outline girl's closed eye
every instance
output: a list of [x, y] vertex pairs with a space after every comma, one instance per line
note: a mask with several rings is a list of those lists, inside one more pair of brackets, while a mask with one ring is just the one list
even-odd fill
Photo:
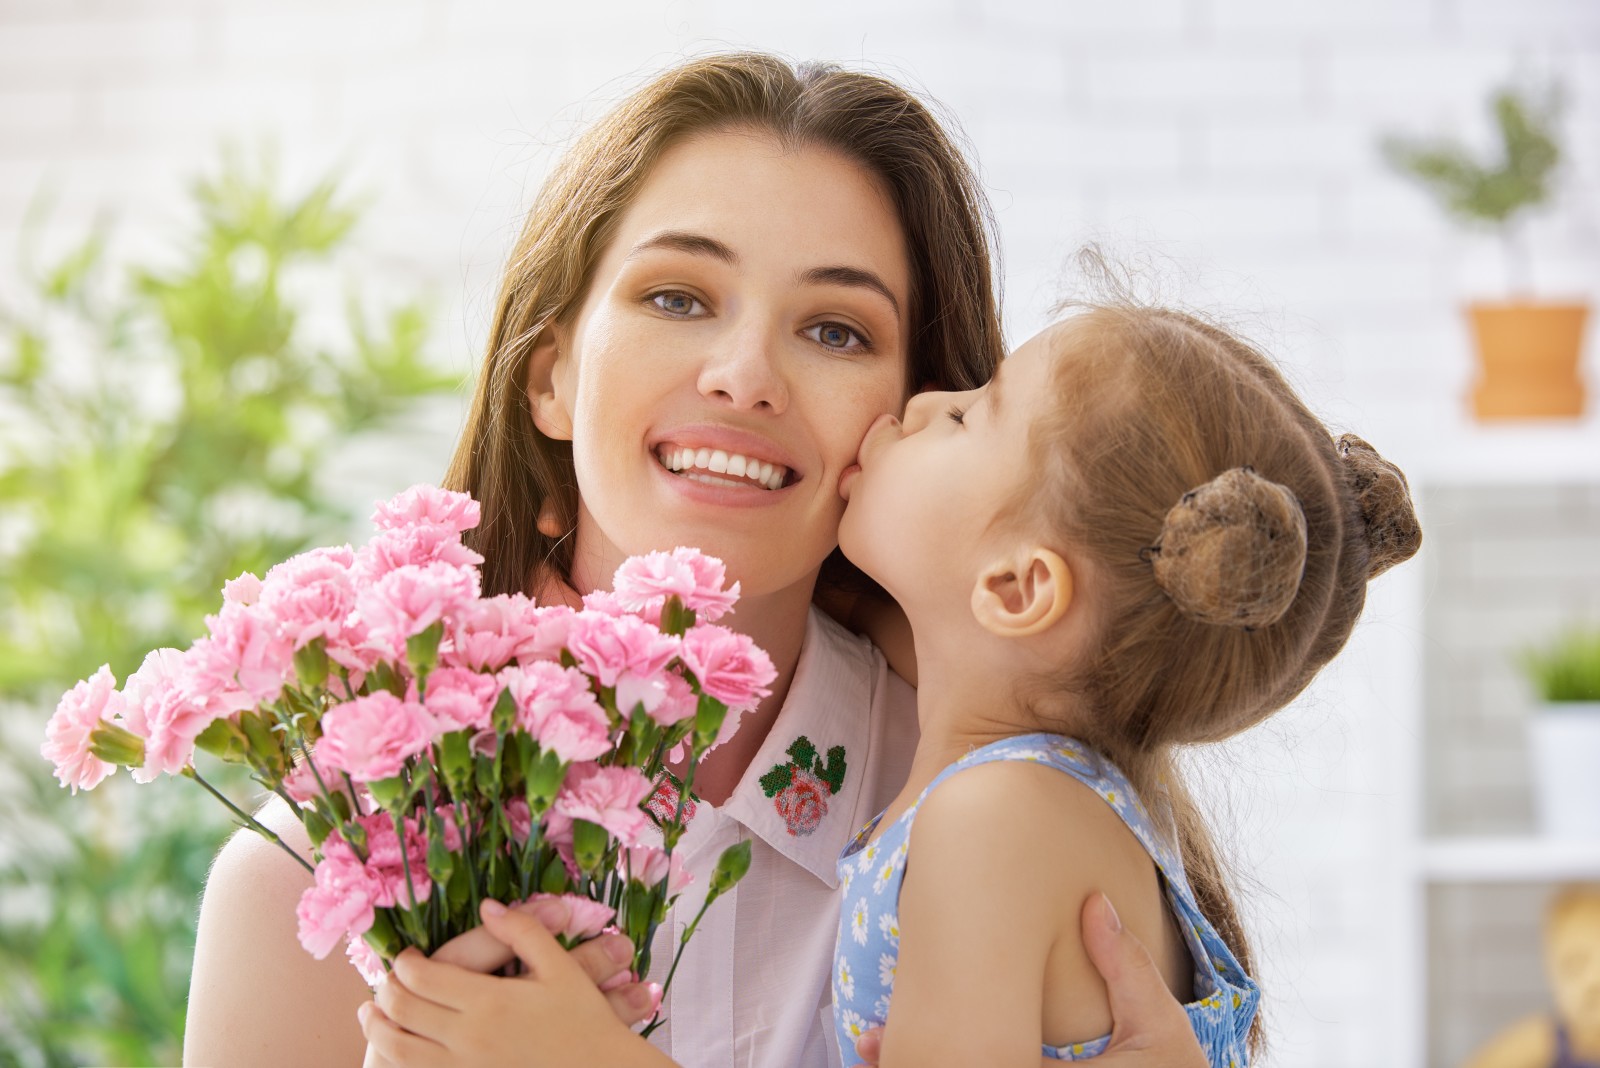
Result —
[[952, 406], [948, 409], [947, 416], [954, 422], [959, 425], [964, 425], [964, 421], [965, 409], [957, 406]]

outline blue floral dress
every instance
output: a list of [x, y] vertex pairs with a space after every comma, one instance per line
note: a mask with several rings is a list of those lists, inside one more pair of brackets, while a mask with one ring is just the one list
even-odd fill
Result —
[[[844, 1066], [863, 1064], [855, 1052], [855, 1038], [887, 1020], [899, 950], [898, 902], [915, 814], [928, 794], [948, 777], [965, 768], [996, 761], [1029, 761], [1046, 764], [1074, 777], [1104, 798], [1148, 851], [1162, 876], [1168, 905], [1178, 919], [1194, 963], [1194, 1000], [1184, 1007], [1213, 1068], [1239, 1068], [1247, 1063], [1246, 1038], [1259, 1001], [1258, 989], [1197, 905], [1167, 821], [1158, 824], [1118, 769], [1092, 748], [1058, 734], [1019, 735], [976, 749], [940, 772], [903, 816], [879, 837], [872, 839], [882, 813], [858, 833], [839, 855], [841, 917], [832, 978], [835, 1023]], [[1110, 1035], [1065, 1047], [1043, 1047], [1044, 1057], [1064, 1061], [1085, 1060], [1101, 1054], [1110, 1043]]]

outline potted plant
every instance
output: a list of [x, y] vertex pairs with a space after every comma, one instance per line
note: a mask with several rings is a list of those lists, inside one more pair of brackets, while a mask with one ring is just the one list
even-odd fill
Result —
[[1447, 213], [1468, 225], [1496, 230], [1503, 244], [1509, 277], [1509, 300], [1471, 302], [1467, 309], [1479, 356], [1478, 376], [1472, 391], [1473, 410], [1480, 420], [1580, 416], [1584, 408], [1584, 388], [1577, 371], [1588, 305], [1579, 301], [1554, 302], [1534, 300], [1521, 224], [1531, 209], [1548, 201], [1561, 153], [1556, 130], [1561, 100], [1554, 89], [1538, 100], [1508, 87], [1494, 93], [1491, 103], [1500, 143], [1488, 158], [1478, 159], [1466, 146], [1451, 140], [1386, 137], [1381, 145], [1385, 159], [1400, 172], [1417, 180], [1433, 193]]
[[1568, 838], [1600, 838], [1600, 629], [1571, 629], [1543, 647], [1525, 649], [1519, 662], [1543, 703], [1530, 722], [1530, 751], [1536, 812], [1540, 829], [1549, 836]]

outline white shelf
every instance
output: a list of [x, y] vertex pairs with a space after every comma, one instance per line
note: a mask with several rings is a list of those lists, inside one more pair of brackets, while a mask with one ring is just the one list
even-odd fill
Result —
[[1424, 842], [1421, 858], [1421, 875], [1427, 883], [1495, 882], [1537, 882], [1579, 880], [1600, 880], [1600, 840], [1570, 840], [1529, 837], [1454, 837]]
[[1547, 484], [1600, 482], [1600, 389], [1590, 400], [1590, 411], [1580, 420], [1559, 420], [1478, 424], [1463, 417], [1449, 426], [1413, 427], [1411, 440], [1406, 442], [1404, 460], [1391, 456], [1406, 472], [1414, 488], [1420, 483], [1465, 484]]

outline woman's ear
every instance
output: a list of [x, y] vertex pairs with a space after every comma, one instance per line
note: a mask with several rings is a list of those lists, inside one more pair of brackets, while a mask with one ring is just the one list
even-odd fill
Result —
[[1013, 557], [996, 561], [980, 575], [972, 593], [971, 608], [980, 626], [1000, 637], [1017, 638], [1038, 634], [1056, 623], [1070, 607], [1074, 593], [1073, 573], [1060, 555], [1049, 549], [1034, 546], [1019, 550]]
[[570, 441], [573, 437], [571, 412], [568, 399], [564, 396], [567, 367], [566, 346], [562, 344], [561, 331], [551, 324], [540, 332], [528, 357], [526, 375], [526, 391], [535, 427], [548, 438]]

